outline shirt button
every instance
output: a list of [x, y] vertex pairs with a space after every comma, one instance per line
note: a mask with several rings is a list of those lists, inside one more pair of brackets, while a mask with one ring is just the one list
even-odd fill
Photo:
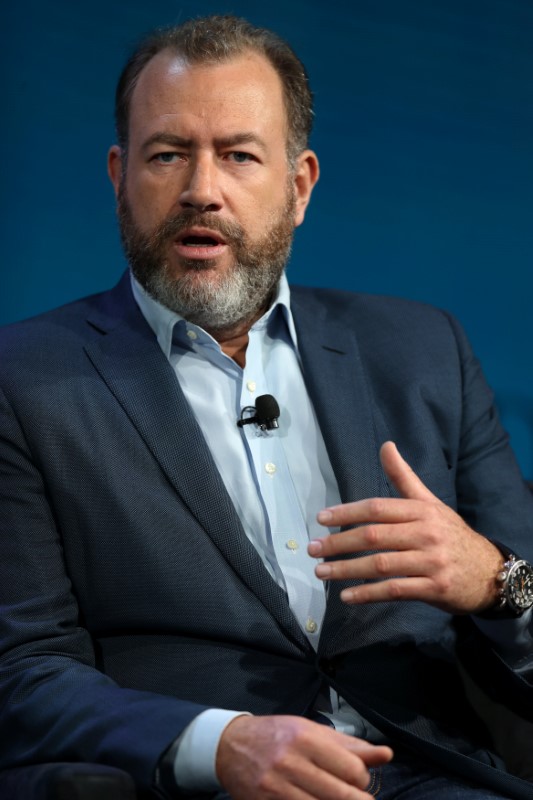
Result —
[[248, 380], [250, 381], [247, 381], [246, 386], [249, 392], [252, 393], [256, 391], [256, 382], [252, 380]]
[[306, 622], [305, 627], [305, 628], [308, 633], [316, 633], [316, 632], [318, 628], [317, 622], [313, 619], [309, 617]]
[[271, 462], [267, 462], [265, 465], [265, 471], [270, 475], [274, 475], [277, 469], [277, 468], [275, 464]]
[[189, 329], [187, 332], [187, 334], [188, 338], [192, 340], [196, 340], [198, 337], [197, 333], [193, 330]]
[[294, 539], [290, 539], [286, 542], [286, 546], [289, 550], [294, 551], [295, 551], [299, 549], [299, 545], [297, 541]]

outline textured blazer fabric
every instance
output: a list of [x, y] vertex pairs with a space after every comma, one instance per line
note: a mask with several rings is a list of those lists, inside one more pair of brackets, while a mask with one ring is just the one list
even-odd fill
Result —
[[[324, 682], [331, 683], [382, 731], [461, 773], [517, 797], [531, 797], [531, 785], [503, 772], [487, 735], [466, 703], [455, 662], [456, 632], [450, 615], [420, 603], [391, 603], [348, 608], [339, 601], [340, 586], [332, 584], [318, 654], [313, 651], [291, 613], [284, 591], [273, 581], [245, 535], [202, 434], [172, 370], [134, 302], [127, 274], [115, 289], [5, 329], [0, 333], [0, 648], [0, 767], [49, 761], [83, 760], [115, 765], [129, 771], [141, 787], [150, 787], [158, 758], [185, 726], [206, 706], [264, 713], [307, 714]], [[459, 326], [443, 312], [407, 301], [312, 289], [292, 288], [293, 308], [305, 378], [344, 501], [392, 493], [378, 461], [380, 444], [391, 438], [430, 489], [481, 533], [505, 541], [524, 557], [533, 559], [533, 507], [493, 407], [491, 394]]]

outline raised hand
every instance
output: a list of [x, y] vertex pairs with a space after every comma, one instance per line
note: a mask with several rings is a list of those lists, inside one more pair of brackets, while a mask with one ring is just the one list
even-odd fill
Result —
[[385, 472], [400, 494], [401, 498], [373, 498], [328, 508], [318, 513], [318, 521], [326, 526], [361, 526], [312, 541], [308, 548], [309, 555], [318, 558], [326, 558], [368, 551], [379, 551], [370, 555], [318, 564], [316, 575], [324, 580], [359, 579], [371, 581], [341, 591], [342, 600], [350, 604], [384, 601], [419, 600], [453, 613], [478, 613], [494, 605], [497, 599], [496, 575], [503, 565], [503, 557], [497, 548], [483, 536], [471, 529], [457, 513], [443, 503], [426, 487], [401, 456], [393, 442], [386, 442], [381, 449], [381, 461]]

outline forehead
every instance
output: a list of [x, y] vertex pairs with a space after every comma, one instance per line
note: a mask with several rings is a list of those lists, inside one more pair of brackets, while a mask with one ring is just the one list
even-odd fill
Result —
[[178, 123], [182, 125], [201, 123], [204, 129], [225, 128], [227, 133], [259, 127], [286, 137], [287, 121], [281, 80], [275, 69], [265, 57], [260, 54], [250, 51], [224, 62], [213, 64], [190, 64], [169, 51], [162, 51], [153, 58], [141, 72], [132, 94], [130, 106], [130, 137], [152, 126], [172, 126]]

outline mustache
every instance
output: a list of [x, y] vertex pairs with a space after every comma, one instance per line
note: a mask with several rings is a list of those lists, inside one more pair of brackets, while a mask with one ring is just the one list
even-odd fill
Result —
[[204, 227], [221, 234], [227, 244], [231, 244], [239, 246], [243, 245], [245, 240], [245, 232], [241, 225], [233, 221], [223, 219], [213, 212], [197, 212], [193, 210], [183, 210], [167, 218], [159, 224], [150, 237], [155, 245], [178, 238], [184, 232], [192, 227]]

